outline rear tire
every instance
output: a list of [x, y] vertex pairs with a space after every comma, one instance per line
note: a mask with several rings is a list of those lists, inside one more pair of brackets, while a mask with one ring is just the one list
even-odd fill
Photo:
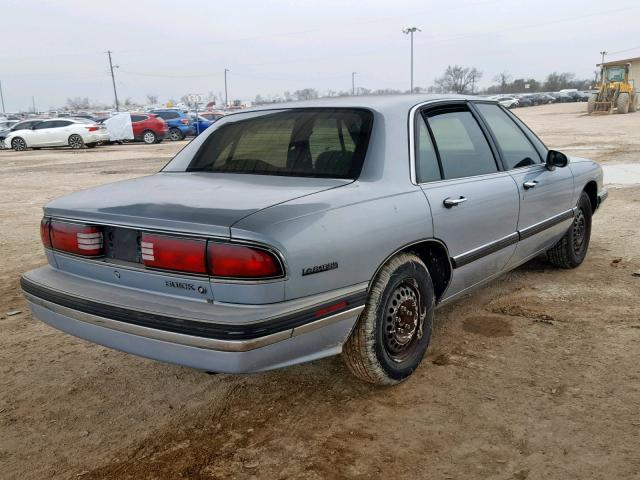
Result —
[[142, 138], [144, 143], [147, 144], [152, 144], [157, 143], [157, 136], [154, 132], [150, 130], [146, 130], [143, 134]]
[[587, 108], [588, 114], [592, 114], [595, 110], [595, 105], [597, 97], [596, 95], [590, 95], [587, 102]]
[[637, 111], [637, 107], [638, 95], [636, 92], [635, 94], [631, 96], [629, 107], [629, 112], [632, 113]]
[[14, 137], [11, 142], [11, 146], [14, 151], [23, 151], [27, 150], [27, 145], [24, 139], [20, 137]]
[[583, 191], [577, 204], [577, 209], [572, 224], [563, 236], [552, 248], [547, 251], [547, 256], [551, 264], [557, 267], [566, 269], [578, 267], [583, 261], [586, 256], [590, 240], [592, 217], [592, 208], [590, 200], [586, 192]]
[[357, 377], [367, 382], [379, 385], [394, 385], [408, 378], [419, 365], [427, 349], [431, 336], [435, 302], [432, 280], [425, 265], [415, 254], [403, 253], [394, 257], [384, 265], [373, 281], [367, 303], [354, 328], [343, 347], [342, 357], [350, 371]]
[[625, 114], [629, 112], [630, 99], [628, 93], [620, 93], [618, 97], [616, 106], [617, 108], [617, 113], [620, 114]]
[[83, 140], [81, 136], [76, 134], [74, 134], [69, 137], [68, 142], [69, 147], [73, 149], [80, 149], [84, 148], [85, 145]]
[[171, 128], [169, 131], [169, 138], [173, 141], [177, 141], [182, 140], [186, 137], [185, 136], [178, 128]]

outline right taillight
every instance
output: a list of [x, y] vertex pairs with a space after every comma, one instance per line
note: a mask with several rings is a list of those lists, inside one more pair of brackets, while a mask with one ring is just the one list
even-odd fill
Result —
[[207, 249], [207, 258], [210, 275], [214, 277], [248, 279], [269, 278], [283, 276], [282, 268], [280, 263], [273, 253], [262, 249], [239, 245], [209, 242]]
[[206, 253], [206, 240], [176, 237], [143, 233], [141, 237], [141, 254], [144, 265], [148, 267], [192, 273], [201, 274], [207, 274]]

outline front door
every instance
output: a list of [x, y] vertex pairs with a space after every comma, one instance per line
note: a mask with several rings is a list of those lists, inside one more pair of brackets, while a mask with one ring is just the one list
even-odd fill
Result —
[[515, 254], [510, 262], [510, 267], [521, 263], [552, 246], [567, 229], [573, 216], [573, 176], [570, 168], [556, 168], [551, 171], [546, 168], [544, 161], [547, 149], [528, 128], [511, 113], [494, 104], [478, 103], [475, 106], [488, 126], [496, 140], [505, 168], [513, 178], [518, 188], [520, 200], [520, 211], [518, 225], [520, 240]]
[[434, 236], [447, 244], [454, 269], [451, 283], [444, 297], [449, 298], [502, 271], [514, 252], [518, 238], [517, 230], [518, 212], [518, 190], [511, 176], [506, 172], [500, 171], [495, 153], [492, 149], [483, 130], [466, 104], [454, 104], [427, 110], [417, 122], [416, 176], [430, 204], [433, 220]]

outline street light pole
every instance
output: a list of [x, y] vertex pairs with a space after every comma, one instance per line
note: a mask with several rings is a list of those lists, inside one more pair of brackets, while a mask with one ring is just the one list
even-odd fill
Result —
[[225, 96], [225, 108], [229, 107], [228, 106], [228, 96], [227, 77], [227, 73], [231, 70], [226, 68], [224, 70], [224, 76]]
[[421, 32], [421, 29], [414, 27], [410, 27], [402, 30], [405, 34], [410, 34], [411, 56], [411, 61], [410, 59], [411, 65], [410, 69], [411, 71], [411, 88], [410, 92], [413, 93], [414, 89], [414, 41], [413, 36], [415, 32]]
[[601, 83], [604, 83], [604, 72], [605, 54], [606, 56], [608, 52], [603, 50], [603, 51], [598, 52], [601, 54], [602, 61], [601, 59]]
[[114, 73], [114, 68], [120, 68], [116, 65], [113, 65], [112, 60], [111, 53], [112, 53], [109, 49], [106, 53], [108, 54], [110, 68], [110, 72], [111, 74], [115, 100], [115, 105], [116, 111], [119, 111], [119, 103], [117, 93], [115, 80]]
[[2, 88], [2, 84], [0, 80], [0, 96], [2, 107], [2, 112], [3, 114], [6, 113], [4, 101], [4, 98]]
[[356, 72], [352, 72], [352, 96], [355, 96], [355, 75], [358, 73]]

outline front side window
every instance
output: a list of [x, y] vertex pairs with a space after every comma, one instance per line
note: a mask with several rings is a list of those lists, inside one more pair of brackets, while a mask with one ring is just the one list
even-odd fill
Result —
[[440, 158], [444, 179], [452, 179], [492, 173], [499, 171], [490, 147], [480, 127], [470, 111], [465, 109], [452, 111], [428, 113], [428, 122], [431, 129]]
[[372, 125], [372, 114], [365, 110], [349, 109], [319, 108], [315, 109], [293, 109], [261, 113], [255, 116], [234, 115], [209, 135], [188, 166], [186, 171], [199, 171], [269, 175], [344, 178], [357, 178], [364, 159]]
[[532, 144], [522, 131], [500, 107], [494, 104], [479, 103], [475, 106], [479, 110], [496, 140], [500, 149], [504, 163], [504, 167], [508, 170], [541, 163], [542, 159]]

